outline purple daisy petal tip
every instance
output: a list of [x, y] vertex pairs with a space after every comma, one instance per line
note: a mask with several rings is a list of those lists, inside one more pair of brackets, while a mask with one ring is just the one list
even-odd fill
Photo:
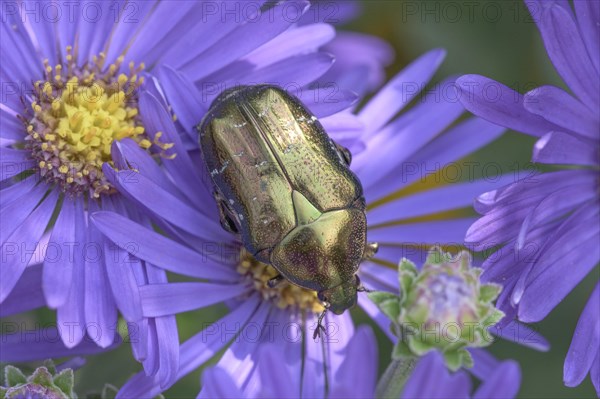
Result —
[[441, 64], [447, 55], [447, 50], [444, 48], [435, 48], [424, 54], [429, 55], [435, 57], [436, 63]]
[[580, 317], [568, 352], [565, 361], [563, 369], [563, 380], [566, 386], [572, 387], [579, 386], [589, 373], [591, 374], [592, 382], [596, 382], [598, 377], [594, 375], [595, 370], [594, 366], [600, 355], [600, 283], [598, 283], [590, 297]]

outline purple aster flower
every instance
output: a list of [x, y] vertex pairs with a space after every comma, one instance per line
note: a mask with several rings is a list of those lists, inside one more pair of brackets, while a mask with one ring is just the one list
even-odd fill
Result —
[[[332, 68], [312, 85], [330, 86], [333, 81], [337, 87], [350, 90], [360, 95], [378, 88], [385, 80], [386, 76], [384, 68], [393, 62], [394, 51], [388, 43], [377, 37], [356, 32], [346, 31], [338, 29], [335, 38], [323, 46], [321, 50], [335, 55], [336, 61]], [[301, 25], [318, 21], [333, 24], [337, 26], [343, 25], [358, 16], [362, 10], [360, 2], [355, 0], [334, 1], [324, 0], [312, 0], [313, 6], [300, 21]]]
[[[440, 353], [435, 350], [420, 359], [404, 387], [401, 398], [406, 399], [423, 399], [490, 398], [507, 399], [516, 398], [520, 385], [521, 375], [518, 363], [511, 361], [500, 362], [490, 355], [480, 359], [486, 363], [478, 368], [480, 383], [477, 389], [473, 390], [472, 377], [465, 371], [461, 370], [455, 373], [449, 372]], [[300, 377], [299, 359], [290, 357], [288, 353], [283, 353], [273, 345], [266, 345], [258, 351], [256, 370], [248, 375], [241, 376], [219, 367], [208, 368], [202, 375], [202, 389], [197, 398], [291, 398], [306, 397], [305, 392], [311, 389], [306, 384], [312, 384], [312, 381], [303, 381]], [[359, 327], [343, 353], [343, 359], [336, 370], [332, 370], [333, 380], [327, 398], [374, 398], [377, 375], [377, 346], [371, 330], [367, 327]]]
[[[57, 310], [58, 331], [65, 346], [75, 347], [88, 337], [103, 348], [113, 344], [119, 311], [128, 322], [134, 356], [143, 363], [147, 374], [158, 374], [163, 385], [171, 384], [178, 361], [177, 329], [174, 316], [147, 317], [142, 309], [140, 286], [167, 283], [164, 269], [126, 254], [128, 250], [113, 245], [91, 224], [88, 216], [97, 211], [111, 211], [150, 228], [150, 219], [122, 195], [105, 170], [134, 168], [169, 189], [169, 173], [181, 182], [178, 199], [190, 198], [204, 205], [199, 215], [213, 215], [205, 183], [193, 180], [200, 177], [184, 148], [195, 142], [193, 134], [180, 137], [178, 132], [191, 131], [220, 86], [258, 81], [293, 82], [300, 88], [323, 75], [330, 67], [334, 57], [318, 50], [335, 36], [334, 28], [322, 22], [298, 24], [310, 2], [297, 0], [273, 4], [237, 2], [203, 4], [198, 2], [117, 1], [64, 5], [41, 2], [2, 2], [2, 93], [0, 143], [1, 159], [0, 192], [2, 263], [0, 270], [0, 300], [4, 316], [46, 305]], [[154, 99], [163, 95], [171, 100], [176, 116], [161, 108], [156, 114]], [[125, 164], [123, 160], [142, 156], [143, 163]], [[164, 170], [158, 165], [161, 158], [172, 158]], [[169, 120], [168, 131], [161, 129], [164, 115]], [[346, 103], [356, 98], [347, 92]], [[175, 117], [178, 130], [170, 128]], [[227, 13], [217, 7], [233, 7]], [[64, 17], [52, 18], [54, 10]], [[149, 198], [155, 204], [160, 198]]]
[[511, 360], [499, 362], [490, 355], [480, 359], [484, 366], [477, 368], [483, 371], [476, 375], [481, 382], [477, 389], [473, 392], [471, 379], [468, 373], [461, 370], [455, 373], [451, 373], [447, 370], [443, 358], [439, 352], [434, 351], [421, 358], [403, 390], [401, 399], [446, 399], [467, 398], [508, 399], [515, 398], [520, 386], [521, 376], [519, 364]]
[[[325, 316], [330, 335], [317, 343], [305, 338], [310, 335], [323, 308], [315, 292], [286, 284], [272, 288], [265, 283], [277, 274], [272, 267], [258, 262], [245, 252], [237, 236], [224, 231], [220, 225], [206, 171], [202, 171], [197, 147], [191, 140], [189, 156], [184, 155], [162, 161], [170, 174], [168, 179], [150, 174], [142, 167], [138, 173], [105, 165], [104, 171], [111, 183], [132, 201], [152, 215], [164, 235], [113, 212], [97, 212], [92, 217], [95, 225], [111, 240], [143, 261], [164, 269], [198, 279], [189, 282], [150, 284], [140, 287], [141, 306], [146, 317], [164, 317], [222, 302], [229, 304], [230, 313], [215, 323], [206, 326], [181, 346], [177, 379], [203, 364], [222, 349], [227, 348], [217, 366], [243, 377], [253, 372], [258, 345], [271, 328], [278, 328], [277, 333], [268, 335], [283, 353], [297, 340], [304, 342], [305, 352], [294, 352], [294, 356], [303, 356], [303, 376], [327, 375], [328, 380], [340, 359], [337, 354], [346, 348], [355, 328], [349, 314]], [[394, 118], [399, 111], [416, 97], [419, 91], [429, 80], [445, 56], [444, 51], [434, 50], [419, 58], [391, 81], [357, 113], [347, 111], [356, 97], [341, 96], [335, 102], [317, 101], [313, 91], [303, 90], [298, 95], [334, 140], [351, 149], [355, 155], [352, 167], [362, 182], [368, 203], [373, 203], [419, 180], [421, 173], [434, 173], [499, 136], [504, 129], [477, 118], [471, 118], [450, 127], [465, 110], [458, 101], [446, 98], [442, 93], [453, 86], [452, 79], [439, 84], [408, 112]], [[395, 264], [402, 255], [413, 257], [425, 256], [425, 249], [434, 243], [461, 242], [472, 218], [454, 218], [422, 222], [420, 217], [468, 207], [479, 190], [493, 186], [493, 182], [481, 180], [424, 191], [397, 201], [374, 206], [368, 211], [369, 241], [380, 241], [379, 262], [369, 261], [361, 265], [360, 277], [368, 288], [397, 290], [396, 272], [380, 264]], [[189, 104], [203, 104], [201, 94], [184, 85], [185, 76], [177, 71], [166, 71], [161, 83], [170, 86], [165, 99], [159, 86], [141, 95], [140, 102], [153, 110], [148, 130], [165, 132], [169, 138], [176, 137], [178, 128], [195, 126], [207, 108], [192, 108]], [[157, 378], [140, 372], [121, 389], [119, 397], [146, 397], [162, 391]], [[115, 151], [125, 165], [146, 165], [148, 156], [144, 151], [136, 151], [132, 140], [123, 140]], [[361, 297], [358, 304], [386, 329], [388, 322], [369, 300]], [[310, 396], [325, 396], [327, 385], [323, 381], [313, 384]], [[173, 123], [163, 101], [169, 102], [181, 124]], [[186, 130], [187, 138], [195, 138], [195, 133]], [[245, 339], [252, 329], [255, 335], [253, 339]], [[166, 154], [183, 144], [177, 142]], [[410, 164], [414, 168], [402, 169], [402, 164]], [[389, 224], [403, 220], [405, 224]]]
[[[289, 398], [312, 397], [309, 393], [313, 390], [312, 384], [323, 384], [319, 381], [324, 375], [317, 375], [313, 378], [301, 378], [301, 357], [292, 357], [290, 352], [283, 352], [276, 345], [268, 344], [260, 348], [255, 369], [249, 374], [238, 374], [217, 366], [206, 370], [203, 374], [202, 381], [202, 389], [197, 398]], [[377, 374], [377, 345], [374, 335], [369, 327], [361, 326], [354, 334], [347, 347], [339, 353], [340, 360], [330, 372], [333, 379], [329, 381], [330, 388], [326, 398], [368, 398], [374, 396]], [[314, 344], [309, 339], [306, 345]]]
[[[505, 285], [498, 304], [510, 319], [516, 317], [525, 322], [539, 322], [598, 264], [600, 256], [600, 190], [598, 173], [600, 165], [598, 149], [600, 142], [600, 3], [593, 1], [574, 1], [574, 12], [567, 1], [527, 1], [528, 5], [540, 31], [549, 57], [572, 93], [553, 86], [542, 86], [522, 95], [493, 80], [477, 75], [462, 76], [458, 81], [462, 101], [470, 111], [492, 122], [539, 138], [534, 147], [532, 161], [550, 165], [555, 171], [531, 176], [480, 196], [474, 207], [484, 216], [471, 226], [466, 239], [477, 251], [500, 245], [501, 249], [484, 263], [484, 278]], [[600, 337], [599, 288], [597, 284], [580, 318], [564, 366], [564, 381], [567, 386], [578, 386], [590, 371], [593, 384], [600, 396]]]

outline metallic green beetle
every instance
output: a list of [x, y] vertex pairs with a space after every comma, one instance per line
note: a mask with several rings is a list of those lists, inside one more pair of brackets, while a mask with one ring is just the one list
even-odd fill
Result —
[[[326, 308], [339, 315], [357, 303], [357, 290], [361, 290], [360, 281], [356, 275], [361, 259], [374, 255], [377, 244], [367, 244], [365, 206], [361, 183], [349, 168], [350, 156], [348, 151], [331, 140], [318, 121], [298, 99], [277, 86], [267, 85], [255, 85], [227, 90], [214, 100], [206, 116], [198, 127], [203, 158], [213, 182], [215, 198], [219, 207], [222, 227], [231, 232], [239, 234], [246, 249], [259, 261], [272, 265], [281, 275], [269, 282], [272, 286], [282, 279], [316, 292]], [[315, 336], [319, 334], [324, 311], [320, 316]]]

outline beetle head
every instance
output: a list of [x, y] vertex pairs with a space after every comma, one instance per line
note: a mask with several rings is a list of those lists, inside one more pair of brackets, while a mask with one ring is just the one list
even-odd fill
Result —
[[357, 276], [355, 278], [350, 280], [330, 289], [324, 290], [318, 292], [318, 297], [325, 305], [327, 309], [338, 315], [343, 313], [346, 310], [351, 308], [357, 304], [357, 291], [359, 284]]

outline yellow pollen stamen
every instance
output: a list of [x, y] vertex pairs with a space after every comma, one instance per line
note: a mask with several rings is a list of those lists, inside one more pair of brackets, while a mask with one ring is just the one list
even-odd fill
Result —
[[44, 85], [43, 90], [46, 95], [46, 96], [51, 97], [53, 91], [52, 86], [49, 82], [45, 82]]
[[157, 134], [154, 142], [147, 137], [139, 115], [137, 100], [137, 90], [145, 81], [136, 74], [145, 66], [129, 62], [130, 74], [117, 73], [125, 58], [121, 55], [114, 63], [105, 67], [106, 54], [100, 53], [82, 67], [76, 64], [72, 46], [67, 46], [65, 63], [51, 67], [48, 60], [44, 60], [46, 79], [34, 83], [35, 99], [30, 105], [34, 115], [28, 118], [27, 130], [29, 137], [27, 144], [38, 164], [42, 176], [51, 183], [59, 184], [63, 190], [73, 195], [86, 192], [94, 198], [114, 190], [103, 175], [102, 168], [104, 163], [112, 164], [111, 149], [113, 141], [128, 138], [134, 140], [142, 149], [149, 149], [153, 143], [163, 150], [170, 149], [174, 144], [157, 142], [161, 135]]
[[128, 80], [128, 79], [127, 75], [123, 74], [120, 74], [118, 78], [118, 82], [121, 86], [125, 84]]
[[241, 256], [241, 260], [237, 268], [238, 273], [247, 276], [253, 283], [254, 289], [260, 293], [264, 300], [270, 300], [278, 307], [282, 309], [294, 309], [311, 312], [317, 314], [322, 312], [324, 308], [317, 296], [317, 292], [296, 286], [286, 281], [281, 282], [272, 288], [268, 286], [268, 281], [280, 274], [272, 266], [262, 263], [253, 258], [247, 251], [242, 250]]

